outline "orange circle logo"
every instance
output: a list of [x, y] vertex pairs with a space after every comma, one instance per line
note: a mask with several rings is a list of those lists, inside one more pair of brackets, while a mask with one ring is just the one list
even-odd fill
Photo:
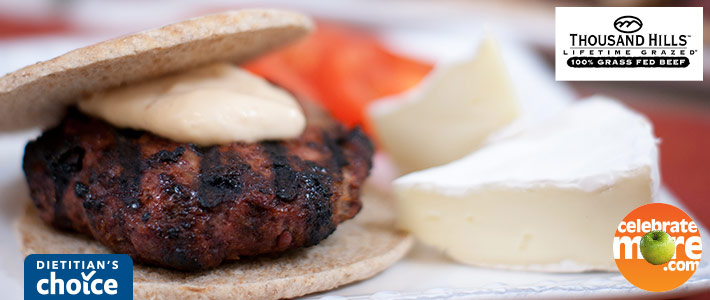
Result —
[[652, 203], [637, 208], [627, 215], [620, 223], [615, 234], [613, 244], [613, 251], [616, 264], [619, 270], [628, 281], [639, 288], [653, 292], [661, 292], [671, 290], [683, 284], [693, 275], [699, 264], [702, 251], [701, 237], [697, 226], [687, 214], [675, 206], [659, 203]]

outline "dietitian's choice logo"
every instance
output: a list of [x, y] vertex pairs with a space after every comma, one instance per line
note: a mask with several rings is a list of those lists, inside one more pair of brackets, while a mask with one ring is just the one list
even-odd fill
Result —
[[24, 295], [26, 300], [45, 299], [112, 299], [119, 300], [132, 299], [133, 281], [133, 266], [131, 258], [127, 255], [121, 254], [33, 254], [26, 257], [24, 264]]
[[652, 203], [640, 207], [634, 210], [625, 217], [618, 226], [613, 243], [613, 252], [617, 267], [624, 277], [632, 284], [647, 291], [660, 292], [671, 290], [683, 284], [692, 276], [699, 265], [702, 252], [702, 244], [698, 227], [688, 215], [676, 207], [668, 204]]
[[601, 81], [618, 80], [630, 81], [641, 80], [703, 80], [703, 16], [702, 7], [557, 7], [556, 12], [556, 80], [597, 80]]

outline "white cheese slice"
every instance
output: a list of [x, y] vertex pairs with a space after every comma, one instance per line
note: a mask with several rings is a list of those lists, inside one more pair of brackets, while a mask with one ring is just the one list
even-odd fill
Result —
[[474, 57], [468, 60], [437, 67], [423, 83], [409, 93], [388, 101], [377, 101], [371, 110], [371, 118], [380, 143], [387, 151], [401, 170], [407, 172], [441, 165], [463, 157], [479, 147], [491, 133], [512, 122], [519, 115], [519, 106], [510, 80], [495, 42], [489, 38], [483, 40]]
[[651, 124], [642, 116], [609, 99], [595, 97], [572, 105], [554, 117], [505, 139], [489, 144], [464, 158], [443, 166], [413, 173], [397, 179], [394, 183], [400, 227], [414, 233], [421, 241], [444, 251], [454, 259], [468, 264], [548, 271], [616, 270], [612, 254], [612, 241], [615, 230], [622, 218], [636, 207], [651, 202], [659, 187], [658, 150]]

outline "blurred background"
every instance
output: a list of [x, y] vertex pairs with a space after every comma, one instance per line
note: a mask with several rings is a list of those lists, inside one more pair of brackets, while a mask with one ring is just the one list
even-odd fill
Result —
[[[696, 221], [710, 226], [710, 84], [703, 82], [554, 82], [554, 6], [704, 6], [705, 18], [709, 18], [707, 1], [613, 0], [530, 1], [380, 0], [291, 1], [159, 0], [96, 1], [80, 0], [0, 0], [0, 75], [39, 61], [49, 59], [70, 50], [114, 37], [198, 15], [229, 9], [252, 7], [290, 8], [310, 14], [317, 19], [320, 28], [308, 40], [249, 64], [248, 68], [298, 93], [321, 102], [338, 118], [350, 125], [360, 124], [368, 128], [364, 108], [375, 99], [401, 92], [417, 84], [434, 65], [470, 53], [480, 35], [493, 33], [504, 41], [504, 50], [513, 53], [505, 57], [512, 77], [522, 87], [517, 90], [521, 97], [538, 99], [533, 104], [544, 110], [545, 99], [554, 97], [576, 99], [595, 94], [604, 94], [617, 98], [650, 118], [661, 141], [661, 166], [663, 182], [696, 217]], [[710, 59], [705, 51], [705, 78], [710, 74]], [[707, 32], [704, 37], [706, 47], [710, 42]]]

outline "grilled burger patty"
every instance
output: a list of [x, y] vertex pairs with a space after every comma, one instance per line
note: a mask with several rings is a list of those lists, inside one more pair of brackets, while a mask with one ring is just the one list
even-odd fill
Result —
[[328, 116], [313, 109], [305, 107], [308, 124], [303, 134], [295, 139], [254, 143], [239, 142], [225, 145], [205, 147], [171, 141], [146, 132], [118, 128], [72, 109], [59, 125], [47, 131], [26, 146], [23, 167], [34, 204], [45, 222], [62, 229], [76, 231], [93, 237], [116, 252], [130, 254], [135, 261], [182, 270], [201, 270], [217, 266], [224, 261], [246, 256], [278, 252], [317, 244], [333, 232], [338, 224], [353, 217], [360, 209], [359, 191], [372, 166], [373, 145], [360, 129], [347, 130]]

